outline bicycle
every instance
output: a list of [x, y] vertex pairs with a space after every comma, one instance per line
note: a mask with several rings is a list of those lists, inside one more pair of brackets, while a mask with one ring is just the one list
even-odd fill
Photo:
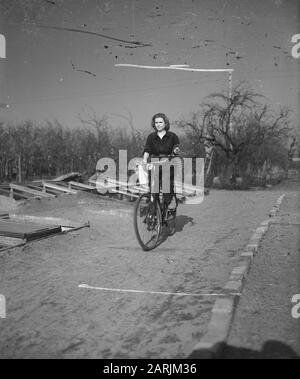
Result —
[[[169, 227], [169, 235], [174, 235], [176, 228], [176, 210], [168, 210], [163, 200], [163, 192], [160, 184], [158, 194], [154, 195], [151, 192], [151, 186], [149, 182], [146, 190], [139, 197], [135, 205], [134, 214], [134, 229], [138, 242], [144, 251], [148, 251], [154, 249], [159, 244], [159, 240], [164, 226]], [[149, 169], [152, 173], [157, 166], [162, 165], [171, 160], [175, 155], [161, 156], [158, 158], [164, 158], [164, 161], [151, 162]], [[174, 194], [176, 202], [177, 201], [175, 192]]]

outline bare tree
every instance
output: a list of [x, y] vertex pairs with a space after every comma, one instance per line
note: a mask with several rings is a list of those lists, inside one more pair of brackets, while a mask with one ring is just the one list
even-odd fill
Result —
[[92, 107], [88, 107], [85, 111], [83, 115], [79, 113], [78, 117], [84, 126], [90, 126], [94, 131], [96, 136], [97, 146], [99, 156], [110, 156], [111, 150], [111, 143], [109, 129], [108, 120], [108, 116], [105, 114], [101, 117], [98, 116]]
[[142, 150], [145, 142], [145, 135], [141, 130], [137, 130], [134, 126], [133, 116], [131, 112], [125, 107], [127, 115], [121, 114], [112, 114], [112, 116], [116, 116], [124, 120], [125, 120], [125, 127], [129, 126], [130, 134], [129, 137], [125, 128], [125, 134], [120, 132], [124, 131], [124, 128], [118, 130], [120, 142], [119, 146], [123, 149], [126, 149], [130, 158], [133, 158], [137, 156], [142, 154]]
[[263, 97], [247, 88], [243, 82], [233, 89], [231, 97], [221, 93], [214, 93], [207, 97], [206, 102], [201, 105], [200, 111], [193, 114], [189, 122], [180, 121], [180, 125], [188, 129], [197, 138], [199, 143], [204, 143], [206, 146], [215, 148], [223, 160], [223, 172], [224, 180], [228, 181], [232, 174], [238, 170], [242, 161], [246, 158], [251, 159], [251, 154], [255, 154], [255, 151], [272, 140], [286, 138], [291, 130], [289, 116], [290, 111], [286, 108], [282, 108], [278, 113], [273, 112], [269, 106], [260, 104], [258, 100]]

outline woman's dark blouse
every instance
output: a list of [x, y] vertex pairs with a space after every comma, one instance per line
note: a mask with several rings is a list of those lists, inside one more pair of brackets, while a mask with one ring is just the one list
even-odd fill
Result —
[[174, 148], [179, 145], [179, 139], [178, 137], [175, 133], [168, 131], [165, 134], [162, 139], [157, 135], [157, 132], [153, 132], [148, 136], [144, 150], [144, 154], [146, 151], [150, 155], [162, 155], [166, 154], [167, 155], [172, 154]]

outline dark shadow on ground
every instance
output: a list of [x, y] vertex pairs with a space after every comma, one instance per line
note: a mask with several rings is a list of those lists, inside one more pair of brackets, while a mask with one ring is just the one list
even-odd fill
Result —
[[270, 340], [265, 342], [263, 346], [261, 351], [253, 350], [248, 348], [231, 346], [225, 343], [216, 344], [212, 349], [204, 349], [193, 352], [188, 358], [199, 359], [300, 359], [300, 357], [291, 347], [284, 343], [279, 341], [274, 340]]
[[172, 221], [169, 221], [169, 225], [168, 226], [164, 226], [157, 245], [158, 246], [162, 244], [170, 237], [178, 232], [179, 232], [183, 231], [185, 224], [186, 226], [189, 222], [192, 226], [196, 224], [193, 220], [193, 218], [187, 216], [181, 215], [176, 217], [175, 228], [176, 229], [172, 231]]
[[196, 223], [193, 220], [193, 219], [194, 218], [183, 215], [178, 215], [176, 219], [176, 233], [179, 232], [183, 231], [184, 226], [190, 223], [193, 227]]
[[164, 225], [157, 244], [156, 247], [162, 245], [170, 236], [170, 238], [175, 234], [179, 232], [182, 232], [185, 225], [189, 223], [191, 223], [191, 225], [195, 225], [196, 223], [192, 220], [195, 220], [191, 217], [185, 216], [176, 216], [175, 229], [173, 229], [173, 226], [172, 221], [169, 221], [169, 225], [168, 226]]

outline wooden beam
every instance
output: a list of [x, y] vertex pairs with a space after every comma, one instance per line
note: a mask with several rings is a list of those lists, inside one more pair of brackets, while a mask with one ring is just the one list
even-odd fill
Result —
[[[107, 178], [107, 183], [109, 184], [104, 185], [104, 183], [101, 187], [106, 189], [111, 192], [116, 193], [121, 193], [125, 194], [129, 196], [137, 197], [140, 196], [136, 194], [136, 192], [141, 193], [145, 193], [149, 192], [146, 188], [140, 187], [132, 183], [128, 184], [125, 182], [119, 181], [109, 178]], [[100, 184], [93, 180], [89, 180], [89, 183], [92, 183], [96, 185], [96, 186], [100, 186]], [[129, 188], [128, 192], [125, 191], [123, 187]], [[119, 187], [119, 190], [116, 189], [116, 187]], [[129, 191], [134, 189], [134, 192]]]
[[65, 187], [50, 183], [46, 182], [43, 181], [42, 183], [44, 188], [48, 188], [63, 192], [70, 194], [77, 194], [77, 191], [75, 190], [69, 189]]
[[0, 244], [6, 246], [14, 246], [20, 243], [20, 239], [18, 238], [14, 238], [10, 237], [0, 236]]
[[35, 196], [47, 198], [53, 198], [56, 196], [51, 194], [50, 194], [36, 190], [26, 187], [10, 183], [10, 188], [14, 190], [16, 190], [27, 193], [31, 194]]
[[126, 182], [121, 181], [110, 178], [107, 178], [107, 182], [110, 183], [117, 185], [115, 186], [127, 187], [128, 185], [128, 183]]
[[50, 190], [52, 189], [47, 189], [47, 193], [46, 191], [43, 187], [41, 181], [41, 186], [35, 186], [31, 184], [27, 184], [27, 187], [30, 188], [35, 189], [39, 191], [43, 191], [41, 192], [52, 195], [55, 197], [61, 193], [60, 191]]
[[19, 200], [23, 199], [27, 199], [30, 197], [27, 195], [16, 192], [13, 191], [13, 189], [7, 190], [2, 190], [1, 188], [0, 194], [4, 194], [10, 198], [12, 199]]
[[70, 172], [72, 173], [68, 173], [60, 176], [51, 180], [51, 181], [55, 182], [59, 182], [64, 181], [69, 178], [80, 177], [82, 176], [81, 173], [77, 172]]
[[114, 184], [103, 184], [103, 185], [98, 182], [93, 180], [89, 180], [89, 183], [95, 184], [95, 188], [97, 189], [97, 186], [103, 188], [107, 189], [108, 191], [110, 188], [114, 188], [117, 186]]
[[23, 239], [27, 241], [34, 239], [39, 238], [46, 236], [50, 234], [57, 233], [61, 232], [61, 225], [44, 226], [40, 226], [32, 224], [16, 222], [10, 220], [0, 219], [0, 235], [3, 236]]
[[0, 188], [0, 194], [4, 194], [5, 196], [9, 196], [10, 195], [10, 191], [11, 190], [7, 189]]
[[133, 197], [137, 198], [140, 196], [135, 194], [134, 193], [122, 191], [122, 190], [111, 189], [112, 192], [117, 193], [123, 194], [129, 196], [129, 197]]
[[10, 219], [14, 221], [21, 222], [28, 222], [34, 224], [43, 224], [41, 223], [48, 225], [59, 225], [63, 227], [68, 227], [73, 228], [81, 226], [81, 224], [74, 223], [74, 222], [68, 219], [59, 218], [55, 217], [48, 217], [29, 215], [18, 214], [14, 214], [10, 213]]
[[96, 190], [98, 189], [94, 186], [89, 185], [82, 183], [71, 181], [67, 183], [69, 184], [69, 188], [71, 188], [71, 186], [73, 186], [84, 189], [91, 190]]
[[133, 183], [128, 183], [121, 181], [116, 180], [109, 178], [108, 177], [107, 181], [112, 184], [115, 184], [115, 186], [120, 187], [128, 187], [129, 190], [132, 189], [136, 190], [140, 192], [148, 192], [147, 188], [141, 187]]

